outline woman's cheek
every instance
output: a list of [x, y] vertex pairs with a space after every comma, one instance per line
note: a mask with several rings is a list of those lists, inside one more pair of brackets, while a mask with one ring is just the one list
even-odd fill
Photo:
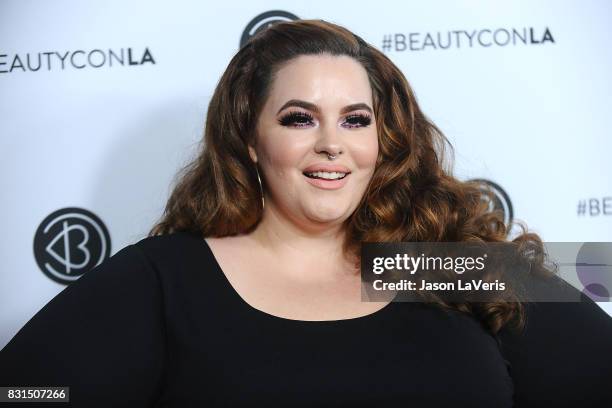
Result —
[[378, 155], [378, 143], [377, 138], [376, 140], [367, 142], [359, 145], [354, 148], [354, 159], [356, 164], [359, 168], [364, 170], [369, 169], [375, 167], [376, 162]]

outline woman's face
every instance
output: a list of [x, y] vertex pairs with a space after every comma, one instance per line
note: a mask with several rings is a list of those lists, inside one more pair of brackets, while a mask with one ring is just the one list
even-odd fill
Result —
[[[378, 139], [375, 119], [373, 113], [372, 92], [366, 71], [356, 60], [346, 56], [304, 55], [291, 60], [278, 71], [258, 121], [255, 147], [248, 146], [252, 159], [258, 163], [260, 174], [266, 185], [266, 210], [270, 206], [296, 221], [307, 225], [318, 224], [340, 224], [352, 214], [357, 207], [373, 174], [378, 153]], [[327, 165], [336, 165], [349, 172], [344, 179], [333, 181], [310, 178], [303, 173]], [[338, 174], [318, 173], [315, 177], [338, 177]], [[327, 153], [337, 156], [334, 160], [330, 160]]]

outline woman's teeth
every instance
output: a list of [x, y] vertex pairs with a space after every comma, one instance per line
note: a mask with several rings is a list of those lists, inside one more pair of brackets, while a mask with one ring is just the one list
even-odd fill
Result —
[[305, 173], [308, 177], [315, 178], [320, 178], [333, 180], [336, 179], [341, 179], [345, 177], [347, 173], [335, 172], [312, 172], [310, 173]]

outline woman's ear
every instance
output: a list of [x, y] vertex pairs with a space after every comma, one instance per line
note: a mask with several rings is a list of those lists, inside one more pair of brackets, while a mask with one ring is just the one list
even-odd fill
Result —
[[257, 155], [255, 149], [250, 145], [248, 145], [249, 154], [251, 158], [254, 163], [257, 163]]

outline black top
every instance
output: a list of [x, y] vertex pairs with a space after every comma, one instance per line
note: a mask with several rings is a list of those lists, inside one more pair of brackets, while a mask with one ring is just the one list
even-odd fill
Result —
[[[456, 312], [445, 312], [428, 304], [395, 302], [368, 316], [336, 321], [300, 321], [273, 316], [248, 305], [229, 283], [205, 240], [187, 232], [147, 238], [126, 247], [75, 281], [45, 305], [0, 352], [0, 386], [70, 386], [70, 404], [56, 405], [82, 407], [394, 407], [399, 406], [512, 407], [545, 406], [607, 406], [612, 400], [612, 318], [586, 297], [581, 303], [541, 303], [529, 305], [527, 330], [520, 336], [505, 331], [492, 337], [473, 317]], [[57, 406], [46, 402], [43, 407]]]

